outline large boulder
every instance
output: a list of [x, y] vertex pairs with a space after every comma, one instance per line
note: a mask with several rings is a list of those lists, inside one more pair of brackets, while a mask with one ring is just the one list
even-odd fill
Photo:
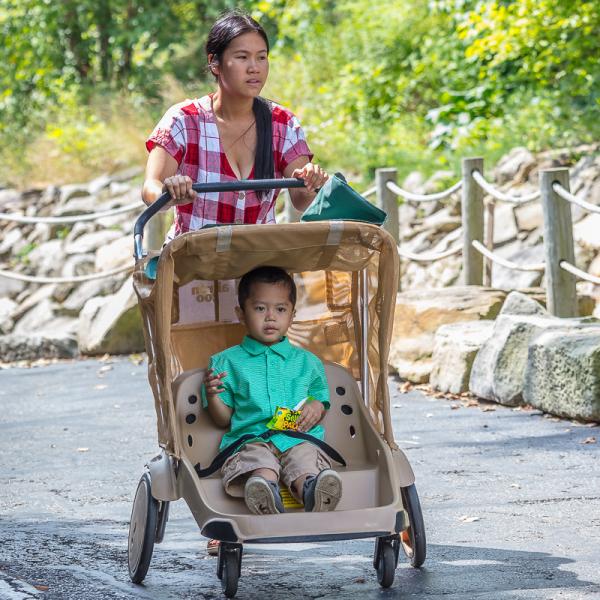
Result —
[[531, 298], [514, 291], [509, 295], [501, 312], [495, 322], [492, 334], [483, 345], [476, 357], [471, 370], [469, 389], [476, 396], [510, 406], [522, 404], [525, 373], [528, 362], [528, 350], [530, 343], [534, 337], [544, 332], [555, 331], [578, 331], [589, 326], [593, 319], [562, 319], [551, 316]]
[[432, 359], [435, 332], [442, 325], [459, 322], [486, 319], [494, 319], [499, 312], [506, 295], [503, 291], [476, 286], [462, 286], [458, 287], [407, 291], [398, 294], [394, 320], [394, 329], [390, 352], [389, 365], [398, 375], [411, 381], [420, 383], [427, 382], [433, 365]]
[[477, 353], [493, 332], [494, 322], [490, 320], [473, 321], [444, 325], [436, 330], [432, 360], [433, 366], [430, 376], [430, 386], [439, 391], [457, 394], [468, 391], [470, 372]]
[[524, 401], [541, 410], [561, 416], [588, 421], [600, 421], [600, 325], [592, 324], [583, 328], [544, 332], [534, 337], [529, 346], [528, 360], [524, 378], [523, 395]]
[[128, 278], [117, 293], [109, 296], [92, 298], [86, 302], [79, 316], [78, 340], [81, 353], [91, 355], [108, 353], [113, 354], [121, 354], [144, 351], [144, 340], [140, 313], [137, 304], [137, 299], [134, 292], [131, 278]]

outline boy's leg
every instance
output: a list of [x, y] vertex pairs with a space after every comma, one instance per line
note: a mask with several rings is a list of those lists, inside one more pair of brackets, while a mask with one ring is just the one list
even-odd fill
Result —
[[340, 500], [342, 491], [341, 480], [338, 474], [330, 468], [331, 464], [328, 457], [316, 446], [308, 442], [303, 442], [293, 447], [281, 455], [282, 482], [288, 486], [291, 492], [299, 501], [303, 502], [307, 511], [327, 511], [334, 510]]
[[279, 462], [268, 444], [261, 442], [254, 442], [245, 445], [242, 449], [227, 460], [221, 469], [223, 485], [227, 494], [236, 497], [244, 497], [244, 488], [249, 477], [257, 475], [271, 481], [278, 481], [280, 470]]
[[222, 468], [223, 484], [227, 493], [237, 497], [243, 497], [248, 508], [253, 514], [276, 514], [284, 511], [278, 486], [280, 467], [278, 458], [274, 455], [272, 447], [268, 444], [259, 442], [248, 444], [237, 453], [226, 461]]

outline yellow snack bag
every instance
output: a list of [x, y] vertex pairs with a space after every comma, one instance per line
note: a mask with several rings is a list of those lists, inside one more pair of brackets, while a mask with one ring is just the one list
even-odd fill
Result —
[[267, 428], [277, 430], [297, 430], [297, 421], [302, 411], [297, 411], [282, 407], [277, 407], [275, 413], [271, 419], [267, 424]]

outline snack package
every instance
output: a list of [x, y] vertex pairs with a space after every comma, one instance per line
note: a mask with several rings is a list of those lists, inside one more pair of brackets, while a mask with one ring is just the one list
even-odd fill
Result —
[[284, 407], [277, 407], [273, 416], [267, 424], [267, 428], [277, 430], [298, 430], [297, 421], [301, 413], [301, 409], [305, 403], [315, 400], [315, 398], [309, 395], [300, 402], [292, 409]]
[[301, 413], [302, 412], [283, 407], [277, 407], [275, 413], [271, 419], [267, 424], [267, 428], [277, 430], [297, 430], [297, 421]]

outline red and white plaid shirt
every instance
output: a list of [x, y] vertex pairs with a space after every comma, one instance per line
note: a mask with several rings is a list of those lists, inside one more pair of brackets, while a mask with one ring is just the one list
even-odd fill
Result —
[[[165, 149], [179, 164], [177, 173], [189, 176], [194, 183], [210, 183], [237, 180], [221, 144], [212, 105], [212, 94], [199, 99], [187, 100], [171, 107], [162, 118], [146, 142], [148, 152], [157, 145]], [[275, 202], [279, 190], [274, 190], [260, 197], [256, 192], [201, 193], [193, 203], [176, 206], [174, 225], [168, 238], [212, 224], [275, 223]], [[273, 145], [275, 178], [282, 178], [285, 168], [298, 157], [305, 156], [311, 161], [313, 155], [308, 148], [303, 130], [298, 120], [291, 112], [279, 105], [272, 103]], [[255, 177], [253, 168], [248, 179]]]

